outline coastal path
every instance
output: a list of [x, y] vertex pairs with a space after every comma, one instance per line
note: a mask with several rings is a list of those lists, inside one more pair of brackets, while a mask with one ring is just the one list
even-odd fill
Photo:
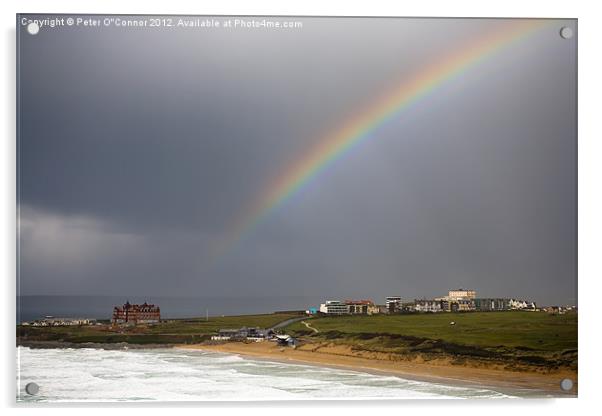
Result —
[[315, 333], [319, 333], [319, 330], [313, 327], [308, 323], [304, 321], [301, 321], [301, 323], [309, 329], [315, 332]]

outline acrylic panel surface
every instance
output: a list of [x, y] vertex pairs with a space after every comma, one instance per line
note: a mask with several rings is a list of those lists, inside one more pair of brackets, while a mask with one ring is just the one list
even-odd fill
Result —
[[28, 402], [69, 401], [173, 401], [354, 398], [574, 397], [577, 393], [576, 93], [577, 21], [572, 19], [503, 19], [63, 15], [17, 15], [18, 270], [17, 317], [18, 400]]

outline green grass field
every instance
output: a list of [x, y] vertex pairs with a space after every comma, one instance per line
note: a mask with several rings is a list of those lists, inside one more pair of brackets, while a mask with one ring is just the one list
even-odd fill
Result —
[[309, 325], [320, 332], [315, 332], [299, 322], [287, 326], [286, 331], [318, 345], [342, 344], [361, 354], [381, 353], [392, 354], [399, 359], [411, 359], [419, 357], [426, 361], [440, 358], [451, 359], [453, 364], [476, 363], [483, 365], [496, 364], [515, 371], [552, 371], [562, 368], [577, 371], [577, 314], [552, 315], [542, 312], [507, 312], [421, 314], [321, 317], [305, 320]]
[[[304, 335], [312, 335], [316, 337], [332, 337], [337, 335], [343, 338], [365, 338], [370, 334], [386, 334], [440, 340], [450, 343], [483, 347], [502, 347], [530, 349], [550, 352], [577, 349], [577, 314], [553, 315], [541, 312], [511, 312], [455, 313], [392, 315], [350, 316], [316, 318], [306, 321], [320, 332], [315, 335], [299, 322], [286, 327], [289, 331]], [[456, 325], [449, 325], [452, 320]]]
[[99, 343], [109, 343], [126, 342], [134, 344], [163, 344], [196, 343], [205, 340], [222, 328], [239, 328], [243, 326], [267, 328], [285, 320], [297, 316], [292, 314], [265, 314], [261, 315], [251, 315], [216, 317], [210, 317], [208, 321], [202, 318], [170, 320], [154, 325], [142, 325], [134, 327], [110, 327], [109, 325], [97, 326], [47, 327], [17, 326], [17, 335], [18, 341], [56, 341], [78, 343], [90, 342]]

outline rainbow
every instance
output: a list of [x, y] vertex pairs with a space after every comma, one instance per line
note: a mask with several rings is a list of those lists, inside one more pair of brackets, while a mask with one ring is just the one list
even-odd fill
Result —
[[227, 237], [217, 249], [218, 257], [227, 252], [254, 229], [259, 224], [334, 162], [342, 158], [350, 149], [369, 138], [374, 131], [388, 121], [397, 117], [411, 106], [443, 85], [502, 49], [524, 38], [551, 22], [543, 20], [517, 19], [496, 23], [497, 29], [487, 34], [434, 62], [403, 81], [363, 111], [320, 140], [272, 182], [268, 184], [255, 200], [237, 218], [227, 233]]

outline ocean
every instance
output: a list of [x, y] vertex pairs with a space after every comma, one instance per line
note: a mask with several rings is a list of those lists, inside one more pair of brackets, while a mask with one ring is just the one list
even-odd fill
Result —
[[[198, 401], [338, 399], [385, 399], [498, 398], [524, 397], [534, 394], [526, 391], [502, 392], [493, 389], [450, 385], [405, 379], [399, 377], [315, 366], [276, 362], [241, 357], [237, 355], [182, 349], [131, 349], [127, 350], [79, 349], [33, 349], [26, 347], [18, 347], [17, 401], [22, 402], [70, 402], [89, 401], [93, 402]], [[39, 387], [39, 393], [32, 396], [25, 393], [25, 385], [34, 381]]]
[[39, 319], [49, 315], [57, 317], [71, 317], [101, 319], [111, 319], [113, 306], [120, 306], [128, 300], [132, 303], [153, 303], [161, 308], [161, 316], [166, 319], [177, 318], [204, 317], [207, 313], [212, 316], [270, 313], [280, 310], [306, 310], [311, 306], [319, 306], [320, 298], [308, 296], [284, 296], [260, 297], [256, 296], [238, 297], [200, 297], [132, 296], [18, 296], [16, 300], [17, 304], [17, 323]]

